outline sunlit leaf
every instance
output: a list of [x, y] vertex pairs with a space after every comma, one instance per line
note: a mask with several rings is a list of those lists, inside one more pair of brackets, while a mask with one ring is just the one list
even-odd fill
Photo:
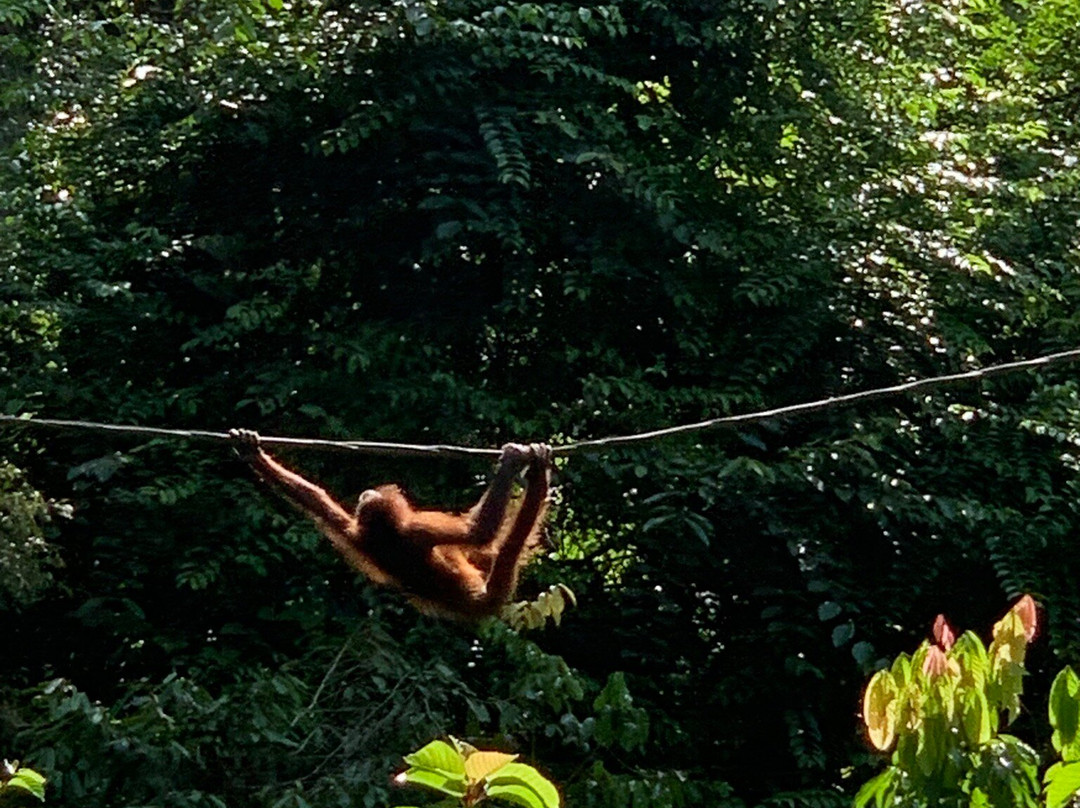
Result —
[[515, 802], [528, 808], [558, 808], [561, 804], [561, 799], [557, 788], [534, 768], [522, 763], [513, 762], [505, 765], [488, 780], [488, 794], [493, 797], [501, 797]]
[[396, 776], [395, 782], [400, 785], [411, 785], [423, 787], [456, 797], [462, 796], [467, 792], [467, 788], [463, 774], [455, 776], [428, 769], [418, 768], [411, 768]]
[[891, 794], [897, 777], [900, 773], [896, 767], [890, 766], [864, 784], [857, 793], [853, 802], [854, 808], [865, 808], [871, 804], [880, 808], [891, 804]]
[[898, 693], [893, 677], [889, 671], [878, 671], [871, 679], [864, 694], [863, 703], [863, 718], [870, 741], [877, 750], [886, 751], [892, 746], [896, 735], [896, 704]]
[[1066, 762], [1080, 760], [1080, 684], [1080, 680], [1072, 668], [1067, 666], [1056, 677], [1051, 687], [1048, 703], [1049, 720], [1054, 729], [1052, 740], [1054, 747]]
[[1044, 778], [1046, 804], [1046, 808], [1062, 808], [1071, 803], [1072, 799], [1080, 790], [1080, 762], [1072, 762], [1070, 763], [1057, 763], [1049, 768]]
[[429, 743], [417, 751], [405, 756], [405, 762], [414, 767], [444, 772], [450, 775], [463, 775], [465, 771], [463, 756], [454, 747], [444, 741], [438, 740]]
[[962, 715], [962, 723], [965, 737], [968, 743], [974, 746], [978, 746], [988, 741], [991, 736], [992, 726], [990, 716], [990, 709], [984, 692], [979, 689], [966, 690], [963, 696]]
[[2, 787], [28, 792], [40, 800], [44, 801], [46, 778], [34, 770], [26, 768], [18, 768]]
[[518, 755], [504, 753], [493, 751], [478, 751], [468, 756], [465, 760], [465, 773], [470, 781], [474, 782], [483, 779], [507, 764], [517, 759]]

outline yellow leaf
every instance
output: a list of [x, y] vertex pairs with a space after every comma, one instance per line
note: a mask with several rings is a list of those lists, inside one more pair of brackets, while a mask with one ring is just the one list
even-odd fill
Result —
[[884, 751], [891, 747], [896, 737], [896, 704], [898, 693], [891, 673], [887, 671], [878, 671], [872, 678], [865, 692], [863, 702], [863, 716], [867, 729], [869, 740], [876, 749]]
[[492, 751], [478, 751], [467, 757], [465, 761], [465, 771], [470, 782], [476, 782], [489, 776], [508, 763], [517, 759], [518, 755], [515, 755]]

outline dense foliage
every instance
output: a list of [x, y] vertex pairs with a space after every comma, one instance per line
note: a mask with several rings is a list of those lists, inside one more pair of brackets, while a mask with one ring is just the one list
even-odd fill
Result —
[[[1077, 115], [1080, 11], [1072, 0], [886, 2], [628, 0], [617, 4], [439, 2], [0, 0], [0, 412], [218, 431], [241, 425], [272, 434], [495, 446], [507, 439], [565, 440], [625, 433], [811, 399], [1080, 345]], [[715, 432], [575, 458], [563, 468], [555, 534], [562, 547], [529, 574], [527, 593], [562, 581], [579, 597], [560, 627], [533, 634], [434, 623], [355, 579], [300, 520], [262, 495], [224, 445], [0, 426], [0, 616], [0, 751], [48, 775], [51, 805], [384, 805], [400, 755], [446, 733], [538, 763], [576, 805], [838, 805], [850, 797], [866, 759], [854, 708], [864, 676], [917, 638], [929, 617], [944, 610], [962, 624], [988, 625], [1012, 594], [1036, 592], [1048, 612], [1044, 648], [1072, 661], [1080, 654], [1080, 562], [1075, 551], [1080, 405], [1073, 373], [1057, 369], [733, 433]], [[482, 468], [457, 461], [363, 459], [299, 451], [288, 458], [349, 497], [373, 482], [402, 479], [422, 502], [462, 505], [477, 495]]]
[[942, 614], [935, 619], [931, 640], [924, 641], [913, 654], [901, 653], [889, 666], [876, 671], [865, 690], [862, 711], [868, 739], [877, 750], [890, 753], [890, 764], [861, 787], [854, 801], [855, 808], [895, 806], [981, 808], [1063, 808], [1074, 803], [1080, 787], [1080, 679], [1069, 665], [1055, 676], [1049, 692], [1047, 715], [1051, 734], [1040, 743], [1046, 755], [1005, 729], [1020, 715], [1028, 645], [1038, 634], [1038, 611], [1034, 600], [1024, 595], [995, 626], [989, 647], [972, 630], [958, 637]]
[[[902, 653], [888, 666], [873, 675], [864, 694], [862, 711], [869, 741], [882, 752], [891, 752], [890, 765], [863, 786], [855, 798], [855, 808], [896, 806], [983, 806], [987, 808], [1036, 808], [1041, 787], [1036, 749], [1005, 731], [1020, 712], [1027, 645], [1037, 634], [1036, 604], [1026, 595], [994, 626], [992, 642], [987, 646], [975, 632], [965, 631], [959, 638], [941, 614], [935, 619], [932, 641], [924, 641], [913, 654]], [[1063, 730], [1053, 735], [1054, 748], [1059, 752], [1073, 744], [1076, 734], [1077, 688], [1054, 684], [1059, 696], [1050, 702], [1050, 719]], [[1050, 802], [1050, 808], [1061, 808], [1074, 789], [1058, 790], [1059, 798]], [[1056, 682], [1076, 681], [1070, 667], [1058, 675]], [[1062, 768], [1057, 765], [1048, 770], [1051, 775]]]

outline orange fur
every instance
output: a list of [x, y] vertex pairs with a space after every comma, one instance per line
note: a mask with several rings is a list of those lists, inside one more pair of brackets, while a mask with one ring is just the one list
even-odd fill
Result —
[[[258, 447], [258, 434], [242, 430], [232, 431], [238, 449], [260, 476], [311, 517], [345, 560], [376, 584], [401, 591], [424, 613], [468, 619], [494, 614], [514, 595], [521, 569], [538, 550], [550, 486], [550, 450], [545, 446], [508, 444], [504, 448], [494, 480], [478, 504], [466, 513], [416, 509], [397, 485], [385, 485], [363, 492], [355, 511], [351, 514], [321, 488], [288, 469]], [[511, 496], [515, 478], [525, 469], [525, 494], [515, 503]]]

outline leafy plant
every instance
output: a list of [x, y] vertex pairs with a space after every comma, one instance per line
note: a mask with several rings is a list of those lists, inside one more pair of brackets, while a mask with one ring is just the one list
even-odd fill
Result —
[[0, 805], [7, 803], [10, 799], [20, 794], [28, 794], [43, 802], [45, 798], [45, 788], [46, 778], [34, 770], [20, 766], [19, 760], [9, 762], [5, 760], [0, 768]]
[[1046, 804], [1050, 808], [1060, 808], [1071, 802], [1080, 789], [1080, 678], [1071, 667], [1066, 667], [1057, 675], [1051, 689], [1049, 699], [1049, 719], [1054, 730], [1051, 739], [1052, 746], [1062, 759], [1048, 769], [1044, 776]]
[[404, 758], [410, 767], [395, 777], [395, 782], [402, 785], [417, 785], [448, 796], [437, 804], [440, 808], [458, 805], [470, 808], [491, 799], [530, 808], [559, 808], [561, 801], [557, 788], [533, 767], [517, 762], [517, 755], [491, 751], [483, 751], [452, 737], [449, 742], [434, 741]]
[[516, 630], [525, 630], [543, 628], [549, 619], [557, 626], [561, 624], [562, 617], [568, 605], [576, 607], [576, 598], [572, 590], [564, 584], [555, 584], [539, 594], [535, 599], [528, 601], [520, 601], [508, 604], [500, 612], [500, 618]]
[[70, 507], [48, 500], [30, 486], [25, 479], [23, 471], [0, 458], [0, 607], [8, 602], [16, 605], [28, 603], [48, 588], [53, 579], [52, 571], [60, 566], [58, 552], [45, 540], [45, 526], [57, 515], [70, 516]]
[[1050, 696], [1049, 715], [1054, 731], [1051, 743], [1063, 760], [1049, 767], [1040, 782], [1038, 753], [1024, 741], [1000, 730], [1015, 719], [1020, 709], [1026, 648], [1036, 633], [1036, 605], [1030, 596], [1023, 596], [995, 626], [989, 648], [971, 631], [957, 637], [942, 615], [934, 623], [931, 640], [925, 641], [913, 655], [901, 654], [889, 668], [877, 672], [871, 679], [863, 698], [863, 717], [869, 740], [880, 751], [892, 750], [891, 765], [864, 785], [856, 796], [855, 807], [896, 805], [981, 806], [1040, 806], [1040, 785], [1045, 785], [1045, 806], [1062, 808], [1080, 791], [1080, 679], [1067, 667], [1055, 679]]

